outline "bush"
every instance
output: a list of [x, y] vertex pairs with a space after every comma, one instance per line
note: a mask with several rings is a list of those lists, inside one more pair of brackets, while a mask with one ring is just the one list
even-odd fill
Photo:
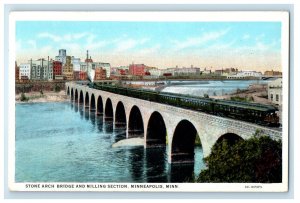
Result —
[[216, 183], [220, 182], [233, 183], [278, 183], [282, 182], [282, 146], [281, 141], [276, 141], [267, 136], [263, 136], [259, 137], [255, 136], [254, 137], [244, 141], [240, 141], [230, 146], [226, 140], [222, 142], [215, 144], [212, 149], [211, 155], [205, 158], [208, 168], [202, 171], [198, 177], [197, 182], [205, 182]]
[[55, 93], [56, 92], [60, 92], [61, 90], [60, 86], [56, 84], [54, 88]]
[[26, 97], [25, 93], [21, 93], [20, 101], [28, 101], [29, 99], [30, 98]]
[[204, 98], [209, 98], [209, 95], [208, 94], [204, 94]]

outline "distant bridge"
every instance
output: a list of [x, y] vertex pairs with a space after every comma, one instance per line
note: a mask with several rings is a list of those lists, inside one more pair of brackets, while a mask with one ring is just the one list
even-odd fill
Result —
[[100, 90], [91, 88], [86, 85], [69, 82], [66, 85], [66, 91], [69, 96], [71, 101], [79, 105], [83, 105], [84, 108], [97, 115], [103, 115], [104, 120], [112, 120], [115, 126], [123, 125], [126, 129], [126, 138], [140, 137], [144, 138], [144, 148], [155, 147], [166, 147], [168, 144], [168, 163], [194, 162], [194, 148], [196, 135], [200, 137], [204, 158], [209, 155], [214, 144], [224, 139], [232, 140], [241, 139], [248, 139], [258, 132], [262, 135], [267, 135], [274, 139], [279, 140], [283, 136], [281, 131], [242, 121], [217, 116], [173, 106], [134, 98]]

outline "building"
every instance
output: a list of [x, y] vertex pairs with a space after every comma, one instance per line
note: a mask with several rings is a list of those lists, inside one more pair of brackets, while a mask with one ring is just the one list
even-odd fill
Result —
[[31, 79], [31, 67], [30, 63], [22, 63], [21, 65], [20, 63], [19, 70], [19, 79], [27, 77], [27, 79]]
[[106, 74], [106, 78], [110, 78], [111, 72], [111, 68], [110, 63], [97, 62], [93, 62], [92, 64], [91, 62], [92, 68], [93, 69], [97, 70], [96, 69], [98, 68], [99, 70], [99, 68], [105, 70]]
[[73, 55], [71, 58], [71, 62], [73, 65], [73, 71], [80, 71], [80, 58], [75, 58]]
[[62, 62], [58, 61], [54, 61], [52, 62], [53, 66], [53, 79], [56, 79], [57, 76], [62, 76]]
[[73, 64], [71, 62], [71, 56], [67, 56], [66, 58], [66, 62], [63, 66], [62, 72], [63, 76], [67, 79], [65, 80], [72, 80], [74, 79], [73, 72]]
[[261, 72], [251, 71], [241, 71], [237, 73], [232, 75], [230, 74], [226, 77], [229, 79], [236, 79], [251, 78], [260, 78], [262, 77], [262, 73]]
[[282, 104], [282, 78], [279, 78], [273, 81], [268, 83], [268, 100], [273, 103], [281, 106]]
[[107, 75], [106, 72], [106, 70], [102, 68], [96, 68], [95, 71], [95, 75], [94, 80], [105, 80]]
[[209, 70], [205, 68], [204, 69], [201, 73], [204, 75], [210, 75], [212, 72], [210, 68]]
[[192, 67], [188, 68], [175, 68], [174, 71], [174, 76], [185, 76], [200, 75], [200, 68], [195, 67]]
[[59, 51], [59, 55], [55, 57], [55, 61], [60, 61], [62, 64], [64, 66], [66, 62], [66, 58], [67, 54], [66, 56], [66, 50], [64, 49], [60, 49]]
[[15, 82], [19, 81], [20, 77], [19, 74], [20, 76], [19, 71], [19, 67], [17, 66], [17, 62], [15, 62]]
[[73, 74], [74, 80], [80, 80], [80, 71], [73, 71]]
[[53, 80], [53, 61], [50, 61], [49, 59], [49, 55], [48, 58], [47, 63], [44, 70], [44, 77], [43, 75], [44, 80]]
[[264, 72], [264, 76], [273, 76], [282, 77], [282, 72], [278, 71], [274, 71], [272, 70], [270, 71], [266, 71]]
[[80, 70], [79, 76], [80, 80], [87, 80], [87, 72], [81, 71]]
[[145, 71], [146, 67], [144, 64], [133, 64], [129, 65], [129, 74], [132, 75], [139, 76], [143, 76], [145, 75]]

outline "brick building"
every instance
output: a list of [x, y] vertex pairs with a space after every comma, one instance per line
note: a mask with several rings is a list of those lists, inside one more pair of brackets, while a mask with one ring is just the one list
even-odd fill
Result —
[[94, 80], [105, 80], [106, 78], [106, 70], [102, 68], [96, 68], [95, 71], [95, 75]]
[[79, 79], [82, 80], [87, 80], [87, 73], [83, 71], [80, 71], [79, 74]]
[[57, 79], [54, 77], [58, 76], [61, 76], [62, 74], [62, 62], [58, 61], [53, 61], [53, 79]]
[[66, 58], [66, 62], [64, 66], [63, 67], [63, 71], [62, 69], [63, 74], [67, 81], [68, 80], [73, 80], [74, 76], [73, 75], [73, 64], [71, 62], [71, 56], [67, 56]]
[[129, 67], [129, 73], [130, 75], [143, 76], [145, 75], [145, 71], [146, 67], [144, 64], [131, 64]]

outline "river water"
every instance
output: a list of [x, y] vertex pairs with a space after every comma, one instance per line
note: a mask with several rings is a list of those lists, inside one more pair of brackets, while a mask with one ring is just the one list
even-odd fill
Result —
[[202, 160], [202, 149], [199, 147], [195, 147], [196, 165], [170, 165], [167, 161], [166, 148], [144, 149], [144, 146], [132, 146], [112, 148], [112, 144], [126, 137], [124, 129], [113, 129], [112, 123], [103, 121], [103, 117], [96, 116], [69, 102], [64, 103], [46, 103], [16, 104], [16, 169], [15, 178], [16, 182], [185, 182], [191, 179], [193, 172], [197, 175], [205, 166]]
[[168, 86], [161, 90], [163, 92], [179, 93], [183, 94], [187, 94], [195, 96], [203, 96], [206, 94], [210, 96], [219, 96], [236, 92], [239, 88], [241, 90], [246, 89], [252, 84], [266, 84], [270, 81], [266, 80], [225, 80], [223, 81], [201, 81], [197, 82], [193, 81], [185, 81], [183, 82], [179, 81], [175, 81], [176, 85], [172, 85]]

